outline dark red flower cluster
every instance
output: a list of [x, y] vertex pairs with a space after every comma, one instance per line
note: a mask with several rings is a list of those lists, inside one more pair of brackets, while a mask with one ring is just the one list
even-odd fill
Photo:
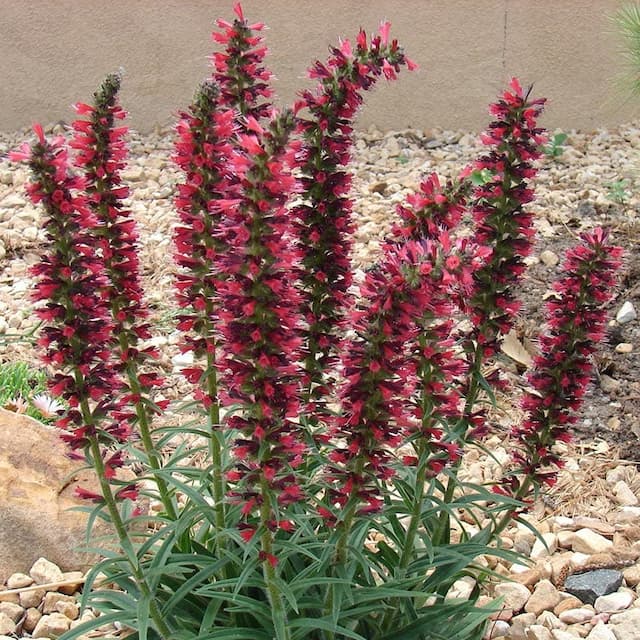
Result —
[[552, 447], [558, 440], [567, 441], [570, 437], [568, 427], [576, 422], [576, 410], [580, 407], [591, 377], [593, 367], [592, 356], [606, 329], [606, 312], [604, 308], [612, 299], [616, 283], [616, 273], [621, 263], [622, 249], [609, 244], [607, 233], [599, 228], [582, 236], [582, 243], [567, 252], [562, 270], [563, 276], [554, 285], [555, 296], [546, 303], [547, 332], [540, 337], [540, 354], [534, 359], [534, 368], [528, 379], [531, 389], [523, 398], [522, 405], [528, 414], [525, 421], [514, 428], [512, 434], [519, 446], [513, 458], [518, 466], [505, 482], [513, 493], [517, 491], [523, 476], [539, 483], [554, 484], [557, 472], [553, 467], [561, 467], [562, 461]]
[[70, 408], [56, 423], [64, 432], [63, 438], [74, 449], [86, 449], [91, 439], [122, 442], [130, 435], [128, 425], [103, 422], [112, 406], [111, 398], [121, 385], [115, 370], [110, 364], [111, 354], [110, 346], [113, 325], [107, 300], [103, 293], [109, 285], [102, 258], [94, 249], [95, 228], [100, 224], [84, 193], [85, 179], [71, 174], [67, 149], [62, 138], [47, 142], [38, 124], [34, 129], [39, 139], [31, 148], [27, 145], [9, 155], [13, 161], [28, 161], [34, 180], [26, 187], [32, 201], [41, 205], [45, 213], [46, 247], [39, 263], [31, 269], [38, 282], [32, 298], [39, 303], [36, 313], [44, 322], [38, 343], [45, 351], [43, 360], [59, 371], [51, 378], [49, 387], [52, 395], [65, 399]]
[[[375, 511], [382, 506], [379, 483], [392, 477], [392, 450], [409, 437], [422, 430], [415, 420], [424, 416], [411, 400], [418, 384], [427, 382], [418, 376], [427, 375], [426, 362], [437, 365], [435, 354], [430, 351], [433, 345], [425, 343], [418, 348], [424, 318], [438, 317], [448, 309], [447, 303], [436, 294], [444, 280], [456, 278], [442, 263], [441, 247], [428, 240], [417, 242], [411, 240], [399, 245], [388, 245], [383, 263], [368, 272], [360, 289], [362, 301], [349, 313], [349, 320], [354, 336], [343, 343], [341, 350], [342, 374], [345, 380], [340, 392], [341, 412], [334, 420], [329, 436], [335, 444], [329, 455], [330, 504], [343, 507], [353, 499], [364, 505], [360, 511]], [[439, 452], [447, 448], [443, 443], [434, 443], [442, 434], [425, 421], [425, 431], [421, 435], [429, 440]], [[433, 375], [429, 391], [438, 392], [449, 398], [439, 380]], [[324, 517], [333, 518], [333, 513], [324, 506], [319, 510]], [[455, 399], [448, 407], [455, 411]], [[458, 373], [454, 366], [450, 372], [452, 376]], [[450, 364], [441, 363], [443, 371]], [[445, 356], [443, 344], [439, 354]]]
[[532, 214], [524, 208], [533, 198], [533, 192], [527, 185], [537, 172], [532, 163], [540, 156], [539, 145], [545, 140], [543, 130], [537, 127], [536, 123], [545, 103], [544, 99], [529, 100], [529, 92], [525, 93], [515, 78], [511, 81], [510, 88], [489, 110], [495, 118], [481, 140], [491, 149], [474, 165], [477, 170], [490, 173], [490, 179], [473, 191], [473, 214], [476, 225], [474, 235], [476, 242], [492, 249], [492, 255], [483, 268], [475, 272], [476, 290], [468, 305], [480, 344], [485, 345], [485, 356], [495, 353], [497, 337], [509, 332], [520, 303], [515, 299], [513, 288], [525, 270], [523, 259], [530, 253], [534, 231], [532, 224]]
[[[268, 129], [259, 128], [253, 135], [239, 134], [238, 151], [243, 156], [231, 159], [240, 184], [239, 201], [229, 208], [221, 222], [219, 234], [229, 248], [221, 263], [225, 275], [217, 287], [220, 298], [219, 320], [223, 338], [224, 357], [220, 365], [225, 391], [222, 401], [239, 404], [241, 409], [227, 420], [227, 426], [240, 432], [233, 449], [238, 463], [228, 477], [237, 484], [231, 497], [243, 503], [242, 513], [248, 519], [244, 532], [248, 537], [252, 532], [250, 516], [263, 502], [265, 489], [274, 495], [281, 506], [302, 498], [299, 480], [292, 471], [301, 463], [305, 448], [299, 426], [295, 421], [299, 415], [300, 307], [299, 293], [295, 287], [298, 261], [291, 237], [290, 218], [285, 207], [287, 200], [295, 186], [295, 180], [291, 173], [296, 148], [289, 140], [294, 124], [292, 113], [286, 112], [274, 117]], [[280, 527], [275, 507], [271, 519]], [[247, 169], [239, 170], [243, 162]]]
[[262, 64], [268, 49], [263, 45], [263, 39], [255, 32], [260, 32], [264, 27], [263, 23], [248, 24], [244, 17], [241, 5], [237, 3], [233, 8], [237, 18], [232, 23], [218, 18], [216, 23], [220, 30], [213, 33], [212, 38], [224, 47], [224, 51], [216, 52], [210, 57], [214, 67], [213, 79], [220, 88], [219, 105], [223, 108], [233, 108], [237, 110], [238, 115], [246, 118], [245, 123], [251, 120], [260, 121], [269, 117], [272, 107], [270, 100], [273, 92], [269, 85], [272, 75]]
[[[124, 119], [126, 114], [118, 102], [120, 79], [117, 75], [109, 75], [96, 93], [94, 105], [79, 103], [75, 105], [76, 112], [87, 118], [74, 121], [72, 125], [75, 134], [68, 145], [76, 150], [74, 165], [84, 172], [87, 200], [99, 223], [92, 231], [94, 246], [102, 260], [109, 281], [105, 293], [114, 324], [111, 341], [117, 362], [116, 369], [135, 375], [134, 389], [130, 386], [120, 401], [122, 407], [117, 416], [121, 420], [137, 420], [136, 414], [123, 408], [131, 401], [138, 402], [141, 396], [148, 397], [152, 389], [162, 384], [162, 379], [152, 372], [136, 376], [137, 366], [158, 355], [153, 347], [138, 348], [139, 341], [151, 337], [139, 274], [138, 235], [135, 221], [122, 202], [129, 194], [129, 189], [123, 185], [120, 173], [126, 166], [127, 151], [125, 137], [128, 130], [125, 126], [115, 127], [115, 121]], [[145, 412], [152, 412], [153, 403], [144, 403]]]
[[393, 80], [402, 65], [412, 69], [416, 67], [404, 54], [396, 40], [389, 41], [389, 24], [385, 22], [370, 43], [364, 31], [359, 32], [354, 47], [349, 40], [344, 40], [339, 48], [332, 48], [327, 65], [317, 62], [309, 71], [310, 77], [318, 81], [316, 92], [304, 91], [296, 105], [298, 135], [302, 136], [303, 144], [299, 157], [303, 202], [295, 208], [299, 245], [302, 252], [304, 313], [308, 327], [305, 339], [309, 349], [304, 367], [310, 379], [307, 387], [315, 387], [318, 398], [324, 395], [323, 373], [332, 362], [338, 339], [336, 328], [348, 305], [347, 291], [351, 283], [350, 253], [353, 229], [351, 214], [352, 203], [348, 194], [351, 184], [351, 175], [346, 169], [351, 157], [352, 135], [352, 121], [363, 100], [362, 93], [372, 87], [381, 75]]
[[205, 357], [208, 363], [205, 370], [195, 366], [183, 371], [190, 381], [199, 386], [196, 396], [207, 408], [218, 402], [214, 366], [217, 340], [215, 331], [217, 284], [220, 277], [220, 260], [225, 252], [225, 243], [217, 235], [219, 225], [228, 207], [237, 205], [237, 200], [230, 199], [235, 179], [231, 174], [227, 162], [231, 155], [230, 139], [234, 131], [234, 111], [218, 109], [219, 88], [210, 82], [201, 86], [189, 110], [183, 113], [176, 129], [178, 136], [175, 147], [174, 160], [185, 174], [185, 182], [177, 186], [176, 206], [180, 221], [174, 232], [177, 264], [182, 268], [176, 277], [179, 305], [182, 310], [178, 325], [185, 337], [182, 349], [186, 351], [192, 350], [196, 358]]
[[420, 183], [420, 191], [407, 196], [405, 203], [398, 205], [396, 210], [401, 220], [401, 224], [394, 225], [391, 236], [395, 241], [429, 239], [437, 240], [443, 230], [451, 230], [456, 228], [459, 224], [465, 211], [470, 188], [470, 184], [462, 177], [456, 181], [448, 181], [443, 187], [436, 173], [431, 173]]

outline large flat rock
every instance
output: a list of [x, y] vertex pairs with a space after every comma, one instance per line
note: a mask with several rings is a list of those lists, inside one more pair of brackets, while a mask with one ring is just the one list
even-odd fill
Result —
[[78, 463], [67, 458], [67, 446], [61, 441], [55, 428], [46, 426], [29, 417], [0, 409], [0, 585], [13, 573], [26, 572], [39, 557], [43, 556], [60, 566], [63, 571], [83, 569], [93, 560], [90, 555], [76, 551], [84, 544], [87, 518], [85, 513], [69, 510], [84, 503], [73, 496], [76, 485], [96, 489], [89, 471], [78, 472]]

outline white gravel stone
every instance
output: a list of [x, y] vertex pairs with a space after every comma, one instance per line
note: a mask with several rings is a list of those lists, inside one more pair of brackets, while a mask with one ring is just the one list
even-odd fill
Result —
[[637, 497], [626, 482], [621, 480], [616, 483], [613, 490], [615, 495], [616, 501], [623, 506], [637, 506], [639, 502]]
[[43, 614], [38, 609], [34, 608], [30, 608], [26, 610], [26, 614], [23, 623], [23, 629], [30, 633], [34, 630], [38, 622], [41, 618]]
[[594, 605], [596, 612], [611, 612], [624, 610], [631, 606], [635, 599], [633, 594], [629, 591], [619, 591], [613, 593], [598, 597], [595, 602]]
[[0, 612], [0, 634], [13, 634], [16, 628], [16, 624], [12, 618], [5, 613]]
[[515, 614], [522, 610], [531, 595], [531, 593], [527, 587], [517, 582], [503, 582], [495, 586], [495, 597], [504, 597], [504, 606], [509, 609], [512, 609]]
[[0, 613], [3, 613], [10, 617], [16, 624], [22, 616], [24, 612], [24, 608], [18, 604], [9, 602], [0, 602]]
[[614, 485], [618, 482], [627, 478], [627, 471], [628, 467], [625, 465], [618, 465], [606, 472], [606, 480], [609, 484]]
[[548, 580], [544, 579], [537, 584], [531, 596], [525, 606], [525, 611], [533, 613], [537, 616], [543, 611], [547, 610], [552, 611], [556, 605], [560, 602], [561, 597], [555, 586]]
[[60, 613], [51, 613], [53, 614], [43, 616], [38, 622], [32, 634], [32, 638], [57, 637], [69, 630], [71, 621], [67, 617]]
[[581, 608], [569, 609], [559, 614], [559, 619], [566, 624], [577, 624], [585, 622], [591, 619], [594, 614], [594, 610], [590, 608], [582, 607]]
[[545, 250], [540, 253], [540, 260], [545, 266], [550, 267], [556, 266], [559, 262], [559, 256], [554, 252], [550, 250]]
[[609, 626], [602, 622], [598, 622], [594, 628], [591, 631], [587, 637], [587, 640], [617, 640], [616, 636], [613, 632]]
[[543, 611], [537, 618], [537, 623], [549, 629], [565, 629], [567, 625], [561, 620], [551, 611]]
[[627, 354], [633, 352], [633, 344], [624, 342], [620, 343], [618, 343], [615, 348], [615, 351], [618, 353]]
[[636, 523], [640, 522], [640, 507], [628, 506], [619, 508], [621, 509], [613, 515], [613, 521], [617, 524], [632, 523]]
[[619, 310], [616, 315], [616, 321], [620, 324], [626, 324], [631, 322], [637, 318], [637, 313], [633, 305], [630, 301], [626, 301]]
[[571, 633], [573, 632], [557, 629], [551, 630], [552, 640], [575, 640], [580, 637], [577, 633]]
[[35, 608], [39, 607], [46, 593], [45, 589], [36, 589], [38, 590], [26, 591], [19, 594], [19, 599], [20, 605], [24, 607], [25, 609], [35, 607]]
[[583, 528], [574, 533], [570, 541], [570, 545], [573, 551], [589, 554], [603, 553], [612, 549], [613, 545], [612, 541], [590, 529]]
[[172, 363], [175, 368], [179, 368], [186, 367], [194, 363], [194, 355], [192, 351], [189, 351], [184, 353], [180, 353], [172, 357]]
[[33, 565], [30, 570], [29, 575], [32, 577], [36, 584], [44, 584], [58, 582], [63, 579], [63, 573], [57, 565], [42, 557], [41, 556]]
[[468, 599], [476, 584], [476, 581], [470, 576], [466, 576], [454, 582], [446, 597], [451, 598]]
[[21, 573], [13, 573], [7, 580], [6, 585], [8, 589], [14, 589], [21, 588], [29, 586], [34, 582], [33, 578], [28, 575]]
[[60, 603], [71, 603], [75, 604], [77, 600], [73, 597], [56, 592], [48, 592], [45, 596], [42, 608], [43, 613], [46, 614], [52, 613], [58, 611], [57, 606]]
[[0, 202], [0, 206], [8, 208], [12, 208], [23, 207], [27, 204], [26, 199], [16, 193], [10, 193]]
[[550, 630], [546, 627], [541, 625], [536, 624], [529, 627], [526, 632], [526, 640], [554, 640]]
[[534, 543], [530, 556], [532, 560], [537, 560], [548, 557], [556, 551], [558, 545], [557, 534], [550, 532], [542, 534], [542, 539], [538, 538]]
[[483, 637], [489, 640], [503, 637], [510, 631], [510, 626], [508, 622], [501, 620], [497, 620], [490, 623], [487, 630], [487, 634]]

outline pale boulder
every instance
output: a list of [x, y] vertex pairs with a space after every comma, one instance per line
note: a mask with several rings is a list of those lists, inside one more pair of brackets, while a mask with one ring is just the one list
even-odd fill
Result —
[[82, 570], [91, 563], [91, 556], [75, 551], [84, 543], [87, 515], [70, 509], [84, 503], [74, 497], [74, 491], [78, 483], [90, 489], [96, 489], [89, 472], [76, 473], [78, 463], [67, 458], [67, 448], [60, 439], [57, 430], [43, 425], [27, 416], [0, 409], [0, 530], [0, 584], [6, 581], [9, 576], [30, 566], [42, 555], [63, 570]]

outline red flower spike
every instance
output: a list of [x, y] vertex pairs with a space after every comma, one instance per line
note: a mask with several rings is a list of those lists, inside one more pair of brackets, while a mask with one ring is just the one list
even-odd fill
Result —
[[334, 441], [344, 441], [349, 445], [335, 448], [330, 455], [333, 465], [329, 473], [330, 503], [343, 505], [356, 499], [362, 506], [360, 512], [375, 511], [381, 505], [377, 496], [378, 483], [392, 476], [391, 453], [407, 435], [416, 429], [413, 406], [405, 400], [412, 396], [417, 384], [419, 359], [411, 345], [417, 345], [422, 321], [430, 311], [438, 316], [446, 310], [435, 294], [442, 285], [434, 275], [440, 258], [436, 245], [428, 241], [409, 241], [401, 245], [387, 245], [383, 265], [368, 272], [360, 289], [363, 302], [352, 310], [349, 318], [355, 336], [343, 344], [341, 367], [345, 381], [340, 390], [341, 411], [331, 425], [331, 436]]
[[323, 414], [323, 389], [327, 388], [325, 373], [335, 361], [339, 333], [338, 326], [350, 304], [348, 290], [351, 284], [350, 252], [353, 230], [351, 215], [352, 202], [348, 196], [352, 178], [346, 169], [351, 157], [353, 119], [363, 100], [362, 93], [371, 88], [382, 75], [393, 78], [401, 67], [408, 64], [402, 51], [395, 41], [389, 45], [389, 23], [384, 23], [369, 45], [363, 30], [357, 36], [354, 49], [351, 45], [332, 48], [330, 57], [326, 64], [318, 62], [309, 70], [309, 76], [318, 80], [317, 90], [303, 92], [294, 109], [297, 115], [297, 131], [304, 141], [297, 155], [301, 170], [302, 203], [294, 209], [297, 227], [298, 247], [302, 257], [303, 308], [307, 326], [305, 338], [308, 355], [304, 363], [310, 391], [306, 401], [314, 406], [315, 415]]
[[525, 269], [523, 259], [530, 253], [534, 233], [531, 214], [524, 209], [533, 198], [533, 192], [527, 186], [537, 172], [532, 163], [540, 156], [539, 145], [544, 139], [544, 130], [536, 127], [536, 122], [544, 107], [545, 99], [529, 100], [529, 91], [525, 94], [515, 77], [510, 84], [511, 91], [505, 91], [499, 100], [489, 108], [495, 118], [482, 138], [483, 143], [490, 147], [489, 152], [476, 162], [475, 169], [490, 174], [489, 181], [474, 188], [472, 213], [476, 224], [475, 238], [478, 243], [487, 247], [492, 252], [484, 267], [474, 273], [476, 291], [469, 301], [467, 308], [474, 317], [477, 328], [477, 339], [481, 337], [488, 353], [495, 351], [498, 338], [510, 331], [518, 308], [513, 291]]
[[596, 349], [596, 343], [604, 334], [606, 323], [606, 313], [603, 307], [612, 300], [616, 282], [616, 272], [621, 264], [622, 248], [609, 244], [606, 232], [599, 228], [582, 236], [582, 243], [567, 251], [563, 265], [563, 276], [553, 285], [558, 297], [549, 300], [546, 305], [547, 332], [540, 337], [540, 355], [534, 359], [534, 368], [527, 378], [531, 388], [523, 397], [522, 406], [527, 413], [525, 420], [511, 431], [518, 447], [513, 456], [517, 466], [502, 482], [516, 493], [525, 477], [537, 484], [543, 483], [550, 486], [556, 481], [556, 470], [563, 465], [552, 446], [559, 440], [566, 441], [571, 437], [566, 428], [577, 421], [575, 413], [581, 405], [593, 366], [591, 358]]
[[176, 206], [180, 221], [174, 232], [175, 258], [180, 270], [177, 276], [178, 303], [182, 310], [178, 320], [178, 327], [184, 334], [181, 351], [193, 351], [195, 358], [206, 359], [207, 365], [186, 369], [182, 372], [191, 383], [198, 386], [197, 395], [208, 408], [219, 402], [214, 391], [216, 387], [215, 356], [217, 349], [215, 326], [217, 315], [217, 287], [221, 276], [219, 263], [228, 248], [220, 232], [220, 226], [242, 200], [234, 196], [235, 182], [242, 178], [240, 173], [232, 180], [228, 177], [226, 167], [233, 156], [229, 140], [234, 130], [234, 113], [228, 110], [219, 111], [220, 90], [214, 83], [208, 82], [200, 87], [191, 106], [183, 114], [176, 128], [178, 136], [175, 148], [174, 160], [184, 173], [185, 183], [179, 185]]
[[[237, 483], [233, 492], [249, 506], [266, 487], [281, 507], [303, 497], [292, 470], [299, 465], [305, 449], [300, 427], [290, 419], [299, 415], [298, 363], [300, 359], [300, 338], [299, 295], [294, 285], [297, 272], [297, 254], [292, 248], [289, 216], [285, 206], [295, 184], [290, 172], [295, 160], [287, 143], [294, 125], [292, 114], [286, 112], [274, 119], [259, 137], [260, 153], [250, 153], [238, 147], [232, 151], [232, 157], [242, 153], [249, 167], [235, 192], [240, 202], [220, 222], [219, 237], [229, 247], [220, 258], [221, 279], [217, 286], [220, 303], [219, 324], [222, 335], [223, 358], [219, 366], [226, 394], [222, 401], [242, 406], [242, 416], [236, 414], [226, 422], [228, 427], [236, 429], [242, 436], [235, 441], [234, 453], [239, 462], [234, 477]], [[247, 522], [256, 516], [250, 508], [243, 513]], [[275, 511], [268, 520], [278, 520]]]
[[56, 364], [58, 371], [49, 384], [52, 395], [65, 399], [72, 408], [57, 422], [64, 432], [63, 436], [73, 449], [86, 449], [90, 437], [112, 439], [95, 426], [85, 424], [86, 417], [73, 408], [85, 401], [92, 408], [96, 421], [104, 414], [110, 398], [120, 387], [120, 382], [110, 362], [104, 356], [103, 345], [110, 343], [112, 326], [109, 310], [101, 293], [108, 284], [102, 261], [94, 249], [93, 233], [98, 221], [92, 214], [87, 199], [82, 193], [85, 186], [84, 180], [71, 174], [67, 150], [61, 138], [48, 143], [39, 128], [36, 132], [40, 140], [30, 148], [29, 164], [34, 178], [27, 188], [30, 198], [44, 208], [47, 243], [40, 261], [31, 270], [37, 281], [34, 296], [35, 301], [46, 301], [46, 305], [37, 310], [44, 322], [39, 343], [44, 349], [43, 361]]
[[269, 100], [273, 92], [269, 86], [272, 75], [263, 65], [267, 50], [262, 44], [262, 37], [255, 35], [265, 27], [261, 24], [247, 24], [240, 3], [233, 8], [237, 18], [233, 24], [220, 20], [216, 24], [221, 30], [213, 34], [214, 40], [224, 46], [224, 51], [214, 53], [211, 57], [214, 69], [212, 80], [220, 87], [219, 109], [236, 109], [238, 123], [243, 126], [242, 117], [251, 117], [256, 123], [268, 118], [273, 108]]
[[152, 389], [162, 382], [156, 375], [136, 376], [137, 368], [151, 359], [153, 351], [138, 348], [141, 335], [149, 336], [148, 311], [144, 303], [139, 271], [139, 240], [135, 222], [121, 201], [128, 196], [128, 188], [122, 185], [120, 173], [126, 165], [126, 127], [115, 127], [115, 121], [124, 118], [126, 114], [118, 102], [120, 79], [118, 75], [109, 75], [95, 94], [95, 104], [91, 106], [81, 103], [75, 105], [77, 114], [87, 116], [88, 120], [77, 120], [71, 125], [76, 132], [69, 145], [76, 150], [75, 164], [83, 170], [89, 206], [99, 224], [93, 230], [95, 244], [99, 248], [109, 283], [103, 294], [110, 309], [114, 324], [111, 346], [120, 371], [135, 377], [135, 381], [129, 380], [122, 392], [126, 398], [130, 384], [141, 387], [136, 402], [140, 411], [146, 412], [149, 420], [153, 412], [148, 402], [142, 402], [142, 397], [149, 398]]

